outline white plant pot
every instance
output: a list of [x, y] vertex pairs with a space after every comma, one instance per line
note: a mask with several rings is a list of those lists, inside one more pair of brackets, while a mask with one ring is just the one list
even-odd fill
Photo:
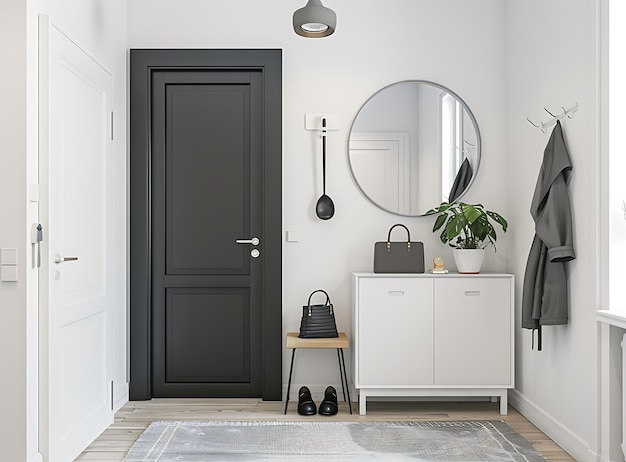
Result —
[[479, 273], [483, 263], [485, 255], [485, 249], [460, 249], [454, 248], [453, 253], [454, 259], [459, 273], [466, 274], [477, 274]]

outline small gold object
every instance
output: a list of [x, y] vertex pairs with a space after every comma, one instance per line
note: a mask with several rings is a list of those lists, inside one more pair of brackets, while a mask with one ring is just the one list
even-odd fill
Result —
[[440, 256], [436, 256], [433, 260], [433, 262], [434, 268], [433, 268], [428, 271], [432, 274], [447, 274], [448, 270], [444, 268], [444, 258]]

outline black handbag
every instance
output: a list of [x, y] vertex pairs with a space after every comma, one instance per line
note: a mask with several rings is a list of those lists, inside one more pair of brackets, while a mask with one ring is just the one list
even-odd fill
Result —
[[[376, 242], [374, 252], [374, 273], [424, 273], [424, 247], [422, 242], [411, 242], [409, 229], [405, 225], [399, 224], [395, 224], [389, 229], [387, 242]], [[401, 227], [406, 230], [408, 238], [406, 242], [391, 242], [391, 232], [396, 227]]]
[[[308, 299], [307, 305], [302, 307], [302, 315], [299, 338], [335, 338], [339, 336], [336, 325], [334, 311], [329, 295], [323, 289], [312, 291]], [[323, 292], [326, 296], [326, 300], [324, 304], [320, 305], [311, 305], [311, 297], [318, 292]]]

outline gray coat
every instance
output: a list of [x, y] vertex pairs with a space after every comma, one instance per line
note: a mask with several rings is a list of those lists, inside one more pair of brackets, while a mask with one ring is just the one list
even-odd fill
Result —
[[522, 328], [539, 329], [541, 325], [553, 325], [568, 324], [568, 298], [567, 281], [564, 263], [575, 258], [573, 245], [572, 220], [567, 184], [572, 168], [569, 154], [564, 142], [561, 124], [557, 121], [545, 150], [540, 172], [531, 205], [530, 213], [535, 222], [535, 234], [528, 259], [524, 280], [522, 304]]

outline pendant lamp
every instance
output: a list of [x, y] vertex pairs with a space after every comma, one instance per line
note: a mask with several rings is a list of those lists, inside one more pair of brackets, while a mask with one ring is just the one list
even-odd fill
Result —
[[308, 0], [306, 6], [295, 11], [293, 15], [293, 24], [294, 30], [298, 35], [311, 38], [324, 37], [331, 35], [335, 31], [336, 23], [336, 15], [334, 11], [323, 6], [320, 0]]

